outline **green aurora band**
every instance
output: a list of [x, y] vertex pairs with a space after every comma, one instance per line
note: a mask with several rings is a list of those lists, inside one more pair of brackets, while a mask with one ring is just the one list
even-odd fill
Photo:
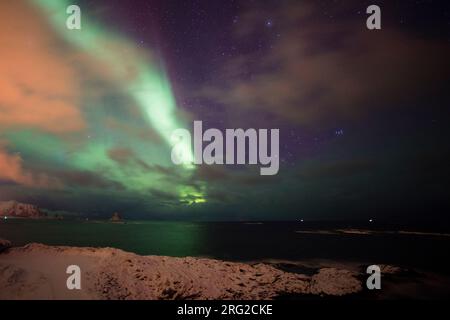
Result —
[[[175, 141], [171, 140], [172, 132], [178, 128], [187, 127], [177, 115], [175, 98], [172, 92], [171, 86], [161, 64], [156, 62], [148, 50], [138, 48], [123, 36], [114, 34], [91, 21], [82, 14], [82, 30], [69, 30], [66, 26], [67, 15], [66, 10], [73, 3], [63, 0], [31, 0], [42, 11], [54, 31], [70, 46], [88, 55], [98, 66], [98, 72], [116, 87], [117, 91], [129, 98], [142, 110], [148, 124], [160, 137], [165, 144], [164, 148], [152, 146], [152, 150], [146, 150], [143, 145], [134, 145], [134, 141], [126, 141], [127, 147], [131, 147], [138, 153], [140, 157], [153, 164], [163, 161], [157, 156], [163, 152], [169, 152]], [[109, 158], [107, 152], [112, 145], [112, 138], [92, 141], [74, 152], [69, 161], [71, 165], [78, 169], [97, 173], [99, 168], [101, 173], [109, 179], [120, 183], [128, 190], [136, 192], [145, 192], [150, 188], [157, 189], [165, 192], [176, 193], [181, 204], [187, 204], [202, 203], [206, 202], [205, 185], [194, 187], [188, 184], [161, 183], [161, 178], [153, 173], [143, 171], [139, 166], [123, 168]], [[191, 163], [193, 156], [189, 145], [185, 145], [185, 165], [176, 168], [170, 162], [171, 170], [176, 170], [183, 179], [189, 179], [195, 169]], [[48, 144], [59, 146], [57, 138], [43, 134], [39, 137], [34, 136], [34, 141], [45, 140]], [[33, 133], [22, 132], [18, 135], [11, 135], [9, 139], [14, 140], [26, 141], [26, 137], [19, 136]], [[33, 146], [24, 146], [29, 148]]]

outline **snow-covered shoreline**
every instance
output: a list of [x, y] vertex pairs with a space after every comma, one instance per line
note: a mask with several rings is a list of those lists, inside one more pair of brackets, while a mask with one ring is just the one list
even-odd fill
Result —
[[[357, 273], [353, 271], [333, 268], [323, 268], [311, 276], [295, 273], [285, 272], [265, 263], [250, 264], [191, 257], [182, 258], [159, 256], [142, 256], [112, 248], [55, 247], [32, 243], [23, 247], [5, 249], [0, 255], [0, 299], [274, 299], [281, 295], [298, 294], [330, 295], [338, 296], [356, 293], [362, 290], [361, 282], [357, 278]], [[70, 275], [65, 273], [68, 265], [78, 265], [81, 270], [81, 290], [68, 290], [65, 281]]]

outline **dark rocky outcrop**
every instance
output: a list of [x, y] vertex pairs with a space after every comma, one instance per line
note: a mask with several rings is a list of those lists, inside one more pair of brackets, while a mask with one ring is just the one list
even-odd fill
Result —
[[111, 222], [121, 222], [123, 221], [119, 214], [116, 212], [115, 212], [110, 219]]
[[0, 239], [0, 253], [5, 250], [11, 247], [11, 242], [7, 240], [4, 239]]

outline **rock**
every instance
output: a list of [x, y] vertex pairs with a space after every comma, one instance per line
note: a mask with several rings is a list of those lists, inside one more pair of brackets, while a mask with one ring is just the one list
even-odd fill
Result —
[[0, 239], [0, 252], [2, 252], [2, 251], [7, 249], [11, 247], [11, 245], [12, 245], [10, 241], [2, 239]]
[[362, 289], [361, 282], [357, 278], [358, 274], [352, 271], [333, 268], [324, 268], [319, 270], [319, 272], [312, 277], [310, 285], [310, 292], [313, 294], [327, 295], [340, 296], [360, 292]]
[[123, 221], [119, 214], [116, 211], [110, 219], [111, 222], [119, 222]]
[[381, 273], [382, 274], [399, 274], [403, 272], [405, 272], [406, 271], [401, 268], [396, 266], [388, 265], [379, 265]]
[[31, 218], [42, 218], [46, 217], [46, 214], [40, 210], [37, 206], [29, 204], [22, 203], [15, 201], [2, 201], [0, 204], [0, 216], [12, 217]]

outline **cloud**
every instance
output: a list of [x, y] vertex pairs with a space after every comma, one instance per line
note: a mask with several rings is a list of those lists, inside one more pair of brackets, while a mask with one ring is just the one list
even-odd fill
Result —
[[304, 166], [299, 172], [298, 175], [301, 179], [321, 179], [325, 178], [338, 179], [349, 177], [357, 175], [370, 173], [376, 171], [374, 170], [379, 169], [379, 165], [374, 160], [364, 159], [348, 159], [346, 160], [342, 160], [331, 162], [327, 162], [323, 163]]
[[173, 174], [172, 173], [173, 170], [158, 165], [148, 164], [144, 161], [136, 154], [134, 150], [126, 147], [112, 147], [107, 152], [109, 158], [115, 162], [121, 167], [130, 166], [138, 167], [142, 171], [148, 173]]
[[133, 151], [131, 149], [123, 147], [118, 147], [108, 150], [108, 155], [110, 159], [118, 163], [119, 164], [124, 165], [128, 163], [129, 161], [134, 160], [135, 155]]
[[[145, 123], [143, 124], [127, 123], [109, 115], [108, 114], [105, 118], [103, 125], [108, 129], [113, 131], [120, 132], [129, 137], [134, 139], [135, 138], [145, 141], [150, 142], [157, 144], [162, 144], [163, 141], [156, 131]], [[137, 119], [141, 120], [143, 115], [139, 114], [140, 115], [135, 115], [133, 120]], [[136, 110], [129, 107], [127, 110]]]
[[44, 21], [38, 18], [40, 15], [22, 1], [14, 1], [0, 6], [0, 126], [1, 130], [13, 128], [33, 128], [53, 133], [75, 132], [83, 129], [85, 125], [82, 115], [79, 109], [80, 90], [76, 71], [70, 63], [61, 45], [48, 28]]
[[65, 187], [82, 188], [96, 188], [105, 190], [106, 189], [124, 190], [124, 187], [119, 183], [109, 180], [106, 178], [91, 172], [71, 169], [62, 169], [57, 170], [47, 169], [46, 172], [48, 175], [62, 182]]
[[[449, 45], [415, 37], [389, 27], [380, 31], [370, 31], [365, 28], [365, 15], [357, 19], [325, 20], [322, 9], [319, 5], [282, 1], [280, 6], [273, 8], [259, 7], [242, 16], [236, 30], [236, 40], [241, 46], [260, 38], [261, 48], [248, 54], [230, 59], [215, 83], [206, 85], [196, 92], [197, 97], [220, 103], [234, 112], [265, 112], [296, 124], [305, 125], [337, 120], [357, 118], [385, 106], [397, 106], [406, 105], [421, 94], [428, 95], [447, 77], [445, 71], [450, 69], [450, 64], [446, 58], [450, 52]], [[272, 17], [273, 24], [272, 28], [263, 28], [267, 17]], [[330, 7], [330, 15], [340, 15]]]
[[2, 149], [2, 147], [0, 144], [0, 180], [8, 182], [12, 182], [18, 184], [30, 187], [58, 187], [59, 185], [56, 179], [50, 177], [45, 174], [36, 174], [29, 171], [24, 168], [22, 158], [17, 154], [12, 155]]

